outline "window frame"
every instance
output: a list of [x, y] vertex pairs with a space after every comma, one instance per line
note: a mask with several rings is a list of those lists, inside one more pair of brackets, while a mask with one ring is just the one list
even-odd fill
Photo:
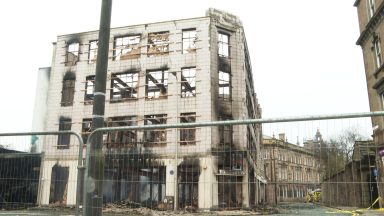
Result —
[[[83, 118], [82, 121], [81, 135], [83, 140], [83, 143], [86, 144], [87, 144], [88, 139], [90, 134], [91, 134], [92, 126], [92, 120], [94, 119], [90, 118]], [[87, 125], [88, 124], [87, 128], [85, 125]]]
[[[185, 146], [192, 145], [196, 145], [196, 128], [194, 127], [192, 128], [185, 128], [179, 129], [179, 137], [180, 145]], [[195, 123], [196, 121], [196, 112], [192, 112], [188, 113], [181, 113], [179, 119], [180, 117], [180, 123]]]
[[[132, 72], [117, 73], [113, 73], [111, 76], [111, 83], [110, 98], [110, 102], [119, 102], [134, 99], [138, 99], [139, 85], [139, 71], [130, 71]], [[124, 93], [120, 91], [120, 94], [114, 94], [117, 87], [114, 86], [115, 82], [118, 78], [122, 81], [115, 84], [119, 84], [123, 86], [126, 85], [126, 87], [120, 87], [118, 88], [125, 89], [130, 89], [134, 90], [134, 92], [125, 94]], [[120, 78], [125, 78], [123, 77], [117, 77], [119, 76], [123, 76], [125, 75], [126, 82]], [[120, 95], [120, 98], [114, 98], [115, 95]], [[128, 90], [127, 90], [123, 92], [128, 92]]]
[[[77, 62], [79, 62], [80, 47], [80, 43], [77, 41], [73, 41], [69, 43], [68, 42], [66, 49], [66, 54], [65, 65], [68, 66], [73, 66], [77, 65]], [[70, 62], [70, 54], [73, 54], [71, 55], [76, 56]], [[73, 45], [76, 49], [72, 50]]]
[[[196, 29], [197, 28], [192, 28], [190, 29], [183, 29], [182, 32], [182, 54], [195, 53], [196, 53], [197, 32]], [[194, 36], [191, 36], [191, 32], [194, 32]], [[186, 37], [183, 35], [187, 34], [188, 32], [188, 36]], [[185, 45], [187, 44], [188, 46], [186, 47]]]
[[[229, 58], [230, 56], [230, 34], [226, 32], [222, 31], [218, 31], [218, 39], [217, 37], [218, 43], [218, 53], [219, 57]], [[223, 36], [225, 36], [227, 37], [227, 41], [223, 41]], [[226, 49], [226, 53], [225, 51]]]
[[[140, 47], [141, 41], [141, 34], [132, 34], [134, 35], [129, 35], [119, 36], [114, 38], [114, 45], [113, 60], [117, 61], [131, 59], [135, 59], [140, 57], [141, 55], [141, 45]], [[121, 44], [117, 44], [119, 39], [121, 39]]]
[[[145, 95], [146, 99], [164, 99], [168, 97], [168, 69], [159, 69], [157, 70], [147, 70], [146, 73], [146, 82]], [[161, 71], [161, 81], [163, 82], [158, 82], [156, 83], [151, 80], [150, 76], [157, 81], [156, 77], [154, 77], [150, 74], [160, 73]]]
[[[219, 89], [218, 98], [224, 100], [229, 100], [230, 102], [232, 94], [231, 93], [231, 72], [219, 71], [218, 76], [219, 80], [218, 85], [219, 85]], [[223, 75], [228, 76], [228, 80], [225, 80], [223, 76]], [[228, 94], [225, 94], [225, 89], [228, 88]]]
[[376, 9], [376, 5], [375, 0], [367, 0], [367, 5], [369, 18], [372, 18], [375, 13]]
[[[231, 125], [220, 125], [219, 127], [218, 125], [219, 133], [219, 146], [226, 148], [228, 147], [232, 147], [233, 143], [233, 126]], [[232, 116], [226, 115], [222, 115], [224, 116], [219, 116], [219, 121], [231, 120], [233, 119]], [[266, 155], [268, 154], [267, 151], [265, 151]]]
[[[94, 99], [95, 83], [95, 75], [91, 75], [86, 77], [85, 85], [84, 102], [86, 104], [92, 104]], [[89, 87], [92, 87], [92, 90], [89, 89]], [[93, 93], [89, 93], [90, 90]], [[92, 85], [88, 85], [91, 83], [92, 83]]]
[[[69, 149], [70, 147], [70, 142], [71, 134], [67, 133], [69, 134], [59, 134], [58, 136], [57, 145], [57, 149]], [[59, 131], [70, 131], [71, 129], [72, 123], [72, 119], [67, 117], [60, 117], [59, 122]]]
[[62, 82], [61, 101], [60, 103], [62, 108], [63, 107], [73, 106], [74, 98], [75, 91], [76, 77], [75, 73], [71, 72], [67, 72], [64, 77]]
[[[127, 131], [114, 131], [108, 132], [107, 137], [107, 148], [123, 148], [121, 147], [130, 148], [135, 148], [137, 145], [138, 137], [137, 130], [131, 130]], [[137, 116], [112, 116], [114, 117], [109, 117], [107, 123], [107, 127], [112, 127], [133, 126], [137, 126], [138, 119]]]
[[[168, 31], [162, 31], [160, 32], [154, 32], [148, 33], [147, 48], [147, 54], [149, 57], [159, 55], [168, 54], [169, 52], [169, 47], [170, 41], [169, 36], [170, 38], [170, 32]], [[162, 38], [164, 37], [165, 39]]]
[[375, 57], [375, 61], [376, 69], [380, 68], [383, 62], [382, 61], [382, 55], [381, 42], [379, 37], [377, 36], [375, 36], [373, 42], [374, 53]]
[[[196, 97], [196, 77], [197, 73], [196, 67], [189, 67], [185, 68], [182, 68], [181, 71], [180, 82], [181, 98], [194, 97]], [[188, 76], [185, 76], [183, 72], [188, 73]], [[191, 72], [194, 73], [194, 77], [193, 74], [191, 77]], [[190, 70], [194, 69], [193, 70], [193, 71]], [[182, 79], [184, 78], [185, 80]], [[189, 88], [190, 90], [187, 89]]]
[[[97, 59], [98, 45], [98, 40], [92, 40], [90, 41], [89, 41], [88, 58], [88, 63], [91, 64], [96, 63]], [[94, 45], [97, 47], [92, 47], [92, 45]]]
[[[143, 134], [143, 138], [144, 144], [145, 147], [164, 146], [166, 145], [167, 139], [167, 130], [165, 129], [156, 129], [154, 130], [145, 130]], [[155, 125], [167, 124], [167, 114], [151, 114], [149, 115], [145, 115], [144, 118], [144, 125]], [[159, 120], [159, 123], [154, 124], [154, 121]], [[150, 120], [155, 120], [153, 121]]]

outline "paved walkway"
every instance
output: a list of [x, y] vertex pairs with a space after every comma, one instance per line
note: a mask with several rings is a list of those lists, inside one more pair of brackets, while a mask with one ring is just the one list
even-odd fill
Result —
[[379, 215], [383, 216], [384, 214], [384, 210], [380, 210], [374, 209], [373, 210], [361, 209], [346, 207], [332, 208], [316, 204], [315, 205], [308, 203], [293, 203], [291, 204], [283, 204], [279, 206], [279, 213], [285, 215], [309, 215], [313, 216], [318, 215], [350, 215], [354, 216], [361, 215], [374, 216]]

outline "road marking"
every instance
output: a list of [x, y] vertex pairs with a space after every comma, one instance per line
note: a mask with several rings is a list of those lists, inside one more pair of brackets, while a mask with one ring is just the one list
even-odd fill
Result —
[[335, 214], [342, 213], [351, 214], [352, 216], [356, 216], [360, 215], [359, 213], [353, 210], [354, 211], [342, 210], [339, 210], [335, 211], [327, 211], [324, 213], [329, 214]]

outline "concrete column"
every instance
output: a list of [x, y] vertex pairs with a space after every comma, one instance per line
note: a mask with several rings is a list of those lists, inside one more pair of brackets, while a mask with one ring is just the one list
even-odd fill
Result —
[[67, 206], [75, 206], [76, 204], [76, 199], [77, 181], [77, 176], [78, 172], [77, 167], [77, 161], [68, 161], [69, 162], [65, 163], [65, 166], [69, 167], [69, 173], [67, 189]]
[[245, 173], [245, 174], [242, 179], [242, 199], [243, 199], [242, 203], [243, 207], [249, 207], [249, 176], [248, 167], [246, 163], [242, 163], [244, 164], [243, 169]]
[[166, 165], [166, 190], [165, 194], [166, 196], [170, 196], [174, 197], [175, 195], [175, 171], [176, 167], [175, 165], [175, 161], [170, 159]]
[[214, 174], [214, 165], [213, 160], [210, 156], [205, 158], [200, 158], [201, 169], [201, 173], [199, 178], [198, 187], [198, 192], [199, 196], [198, 203], [198, 207], [201, 209], [208, 209], [212, 207], [213, 206], [218, 205], [218, 186], [217, 182], [216, 177]]
[[40, 189], [38, 200], [38, 204], [41, 205], [48, 205], [49, 203], [50, 188], [51, 182], [51, 178], [52, 168], [53, 164], [52, 161], [45, 161], [47, 160], [43, 161], [42, 173], [40, 181], [41, 186]]

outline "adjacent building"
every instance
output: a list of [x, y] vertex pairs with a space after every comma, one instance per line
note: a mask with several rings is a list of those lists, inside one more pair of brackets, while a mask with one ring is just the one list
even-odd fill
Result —
[[[384, 0], [356, 0], [354, 5], [357, 9], [358, 15], [360, 34], [357, 40], [356, 44], [362, 47], [367, 85], [370, 107], [371, 111], [384, 111], [384, 64], [382, 51], [383, 47], [384, 30]], [[384, 119], [381, 117], [372, 117], [373, 136], [375, 145], [377, 146], [378, 152], [383, 151], [384, 147]], [[384, 170], [383, 163], [384, 159], [382, 155], [377, 154], [377, 163], [379, 176], [378, 177], [379, 194], [382, 198], [384, 195]]]
[[268, 203], [273, 204], [277, 204], [280, 202], [303, 202], [306, 198], [307, 192], [319, 188], [321, 181], [321, 173], [322, 173], [319, 159], [311, 149], [305, 148], [296, 144], [289, 143], [286, 138], [284, 133], [280, 133], [278, 138], [266, 136], [263, 137], [262, 154], [264, 161], [266, 176], [268, 183], [266, 193]]
[[[244, 30], [238, 17], [215, 9], [209, 9], [204, 17], [113, 28], [110, 33], [105, 116], [105, 125], [109, 127], [199, 122], [238, 119], [261, 118], [261, 110], [255, 94], [252, 69]], [[237, 126], [202, 127], [178, 129], [123, 131], [104, 134], [105, 169], [104, 174], [104, 202], [113, 202], [121, 200], [155, 208], [171, 200], [179, 200], [176, 204], [178, 208], [249, 207], [265, 201], [265, 186], [263, 161], [260, 157], [261, 125], [241, 125]], [[98, 43], [98, 31], [92, 31], [58, 36], [54, 46], [52, 65], [50, 71], [45, 130], [70, 130], [82, 133], [84, 142], [88, 139], [91, 126], [93, 96]], [[62, 135], [57, 137], [44, 140], [42, 151], [44, 152], [40, 188], [39, 204], [44, 205], [55, 203], [74, 206], [77, 187], [77, 157], [79, 146], [74, 137]]]
[[[349, 206], [366, 208], [372, 205], [378, 197], [378, 190], [375, 175], [376, 159], [376, 149], [372, 140], [366, 141], [355, 141], [353, 151], [352, 160], [348, 163], [340, 170], [329, 176], [326, 176], [322, 184], [322, 202], [327, 205], [332, 206]], [[374, 207], [378, 207], [378, 203], [376, 203]]]

